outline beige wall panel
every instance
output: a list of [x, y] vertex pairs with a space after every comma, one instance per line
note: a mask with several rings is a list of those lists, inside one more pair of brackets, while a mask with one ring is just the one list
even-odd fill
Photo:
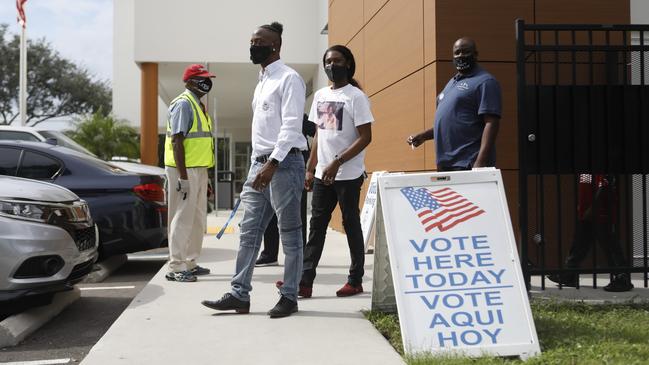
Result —
[[356, 69], [354, 78], [360, 83], [363, 88], [365, 87], [364, 66], [365, 62], [364, 53], [364, 31], [361, 31], [349, 42], [348, 47], [353, 53], [356, 65]]
[[423, 0], [424, 26], [424, 63], [429, 64], [436, 60], [437, 52], [437, 36], [436, 27], [437, 23], [436, 14], [436, 4], [437, 0]]
[[364, 0], [364, 18], [365, 22], [367, 22], [384, 6], [386, 2], [391, 0]]
[[[533, 22], [533, 0], [436, 0], [436, 47], [437, 51], [436, 60], [451, 60], [453, 42], [463, 35], [473, 38], [477, 43], [480, 59], [494, 61], [515, 61], [516, 53], [515, 28], [515, 19], [521, 18], [528, 22]], [[554, 12], [562, 7], [556, 6]]]
[[630, 0], [572, 0], [568, 1], [564, 0], [536, 0], [535, 7], [536, 23], [540, 24], [549, 23], [562, 23], [571, 24], [575, 23], [588, 24], [628, 24], [630, 21]]
[[371, 97], [372, 111], [376, 121], [372, 127], [373, 138], [366, 155], [366, 168], [368, 172], [381, 170], [394, 171], [424, 170], [424, 149], [411, 150], [405, 141], [413, 131], [421, 131], [424, 127], [424, 71], [422, 70], [414, 74]]
[[[424, 92], [424, 125], [425, 125], [424, 129], [429, 129], [433, 127], [434, 121], [434, 115], [436, 107], [436, 98], [440, 91], [437, 84], [437, 63], [434, 63], [424, 68], [425, 87]], [[423, 147], [425, 151], [425, 164], [424, 166], [426, 170], [432, 170], [436, 169], [436, 158], [434, 141], [427, 141]]]
[[[501, 169], [518, 169], [518, 129], [516, 75], [516, 63], [498, 63], [482, 62], [481, 66], [493, 75], [499, 81], [502, 92], [502, 108], [503, 114], [501, 120], [500, 127], [496, 143], [497, 153], [497, 159], [496, 166]], [[455, 73], [455, 70], [452, 63], [448, 62], [437, 62], [437, 82], [438, 94], [443, 89], [446, 84]]]
[[365, 26], [365, 57], [367, 61], [365, 67], [366, 91], [371, 95], [400, 80], [405, 76], [423, 67], [423, 33], [422, 0], [390, 0], [372, 20]]
[[329, 11], [328, 36], [330, 45], [337, 44], [347, 44], [353, 37], [363, 26], [363, 0], [344, 0], [336, 1], [330, 4]]
[[507, 199], [507, 202], [511, 219], [515, 237], [517, 244], [520, 243], [519, 216], [518, 204], [519, 200], [519, 177], [518, 170], [501, 170], [501, 173]]

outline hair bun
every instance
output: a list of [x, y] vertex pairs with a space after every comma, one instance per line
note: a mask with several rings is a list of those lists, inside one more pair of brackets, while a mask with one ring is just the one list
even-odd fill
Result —
[[271, 28], [275, 31], [281, 36], [283, 32], [283, 25], [280, 23], [276, 21], [274, 21], [268, 26]]

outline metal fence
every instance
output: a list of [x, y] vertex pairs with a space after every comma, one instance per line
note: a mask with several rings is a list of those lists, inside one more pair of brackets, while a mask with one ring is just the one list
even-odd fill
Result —
[[528, 282], [531, 275], [543, 275], [542, 288], [546, 285], [545, 274], [592, 273], [592, 286], [597, 287], [597, 273], [644, 273], [644, 287], [648, 285], [646, 274], [649, 270], [647, 200], [649, 164], [649, 72], [649, 25], [552, 25], [526, 24], [520, 19], [516, 24], [517, 38], [518, 125], [519, 141], [519, 226], [521, 259], [524, 273]]

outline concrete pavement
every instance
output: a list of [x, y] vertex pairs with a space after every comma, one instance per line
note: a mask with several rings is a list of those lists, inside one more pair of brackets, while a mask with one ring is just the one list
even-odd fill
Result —
[[545, 290], [542, 289], [541, 276], [533, 276], [531, 279], [531, 288], [530, 293], [533, 298], [537, 298], [563, 301], [582, 302], [592, 304], [623, 303], [636, 302], [649, 302], [649, 289], [644, 287], [644, 282], [642, 274], [632, 274], [632, 282], [635, 287], [633, 290], [626, 292], [608, 292], [603, 290], [603, 287], [609, 283], [610, 279], [609, 274], [603, 274], [597, 275], [597, 288], [593, 288], [593, 284], [592, 275], [583, 273], [580, 277], [580, 288], [563, 287], [559, 289], [557, 284], [545, 279]]
[[[166, 267], [160, 270], [83, 360], [84, 364], [236, 364], [403, 364], [403, 360], [363, 315], [361, 310], [370, 308], [371, 292], [372, 255], [366, 255], [365, 293], [356, 297], [336, 298], [335, 291], [346, 282], [349, 258], [345, 235], [330, 230], [314, 287], [314, 298], [299, 300], [299, 313], [287, 318], [271, 319], [265, 314], [280, 299], [273, 283], [282, 277], [283, 267], [264, 267], [255, 269], [250, 314], [244, 315], [217, 312], [204, 307], [199, 302], [204, 299], [216, 299], [229, 290], [238, 244], [238, 223], [241, 218], [240, 213], [233, 221], [234, 232], [225, 234], [219, 241], [212, 234], [204, 237], [204, 250], [199, 264], [212, 270], [211, 275], [200, 277], [197, 283], [178, 283], [165, 281]], [[222, 226], [228, 218], [225, 212], [219, 212], [219, 216], [208, 216], [208, 226]]]

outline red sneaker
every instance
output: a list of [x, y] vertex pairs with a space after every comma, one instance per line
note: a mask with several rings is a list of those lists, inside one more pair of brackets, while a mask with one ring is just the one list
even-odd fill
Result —
[[311, 298], [312, 296], [312, 287], [304, 286], [305, 285], [301, 285], [299, 286], [298, 297], [307, 298]]
[[343, 287], [336, 292], [337, 297], [344, 297], [351, 296], [362, 293], [363, 291], [362, 285], [359, 284], [358, 286], [353, 286], [348, 283], [346, 283]]
[[[311, 298], [312, 296], [312, 287], [310, 287], [303, 285], [299, 285], [298, 296], [298, 297], [307, 298]], [[275, 286], [279, 289], [282, 285], [283, 287], [283, 281], [279, 280], [275, 282]]]

